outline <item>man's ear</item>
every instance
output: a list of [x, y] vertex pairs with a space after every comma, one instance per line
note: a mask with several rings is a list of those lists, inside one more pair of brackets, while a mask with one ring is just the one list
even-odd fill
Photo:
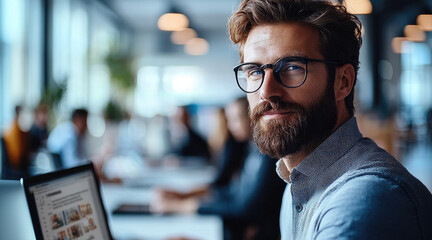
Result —
[[350, 64], [346, 64], [342, 66], [337, 68], [336, 67], [334, 86], [335, 100], [338, 101], [343, 100], [350, 94], [353, 89], [355, 78], [355, 72], [354, 67]]

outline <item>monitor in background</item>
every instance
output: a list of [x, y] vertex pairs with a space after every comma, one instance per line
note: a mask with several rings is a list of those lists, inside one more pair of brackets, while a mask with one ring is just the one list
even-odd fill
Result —
[[99, 183], [95, 175], [92, 163], [85, 165], [49, 173], [37, 176], [29, 177], [22, 180], [33, 224], [34, 229], [37, 239], [53, 239], [57, 240], [66, 239], [112, 239], [106, 217], [99, 189]]
[[24, 192], [22, 186], [18, 180], [0, 180], [0, 239], [28, 240], [35, 239], [35, 237], [29, 212], [26, 201]]

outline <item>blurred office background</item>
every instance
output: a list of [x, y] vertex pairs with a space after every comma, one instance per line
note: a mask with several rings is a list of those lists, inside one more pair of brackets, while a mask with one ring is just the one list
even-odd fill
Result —
[[[33, 111], [41, 102], [49, 108], [48, 128], [50, 132], [58, 124], [68, 119], [73, 109], [84, 108], [89, 110], [88, 124], [91, 154], [96, 155], [104, 145], [104, 138], [112, 128], [119, 128], [123, 120], [127, 120], [127, 139], [135, 140], [136, 150], [140, 156], [160, 157], [166, 152], [164, 142], [158, 129], [161, 119], [169, 118], [174, 114], [176, 106], [187, 105], [191, 111], [194, 125], [198, 132], [208, 140], [212, 137], [216, 123], [217, 110], [236, 97], [243, 95], [236, 85], [232, 68], [239, 63], [237, 48], [230, 41], [227, 32], [227, 20], [238, 4], [238, 0], [46, 0], [0, 0], [0, 128], [5, 131], [14, 119], [16, 104], [24, 107], [19, 126], [25, 131], [29, 129], [33, 120]], [[364, 135], [371, 137], [394, 155], [432, 190], [432, 129], [432, 0], [352, 0], [347, 2], [349, 9], [358, 15], [364, 24], [360, 71], [356, 88], [356, 112]]]

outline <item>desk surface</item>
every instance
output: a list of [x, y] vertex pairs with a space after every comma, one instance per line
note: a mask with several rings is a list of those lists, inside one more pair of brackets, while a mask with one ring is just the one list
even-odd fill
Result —
[[125, 186], [129, 187], [133, 187], [148, 188], [156, 186], [161, 187], [174, 188], [178, 190], [189, 190], [194, 187], [201, 186], [208, 184], [214, 179], [215, 171], [214, 167], [188, 167], [172, 168], [168, 167], [164, 168], [159, 168], [143, 169], [141, 173], [138, 177], [123, 178], [123, 182]]
[[[138, 187], [130, 182], [125, 185], [103, 184], [101, 191], [110, 224], [112, 234], [114, 238], [139, 239], [165, 239], [173, 237], [185, 237], [193, 239], [212, 240], [221, 240], [223, 236], [222, 220], [216, 216], [187, 215], [171, 215], [167, 216], [149, 215], [112, 215], [112, 210], [122, 203], [141, 204], [150, 202], [152, 198], [152, 190], [148, 187]], [[138, 185], [150, 185], [154, 186], [163, 185], [183, 189], [191, 187], [191, 184], [204, 184], [208, 177], [208, 173], [204, 171], [200, 173], [195, 171], [168, 171], [163, 174], [162, 173], [146, 175], [150, 178], [142, 178], [136, 181]], [[149, 177], [158, 175], [157, 179]], [[151, 179], [148, 183], [146, 179]]]

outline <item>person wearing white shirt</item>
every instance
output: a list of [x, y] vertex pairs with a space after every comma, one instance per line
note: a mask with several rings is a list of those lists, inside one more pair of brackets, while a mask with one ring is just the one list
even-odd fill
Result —
[[88, 111], [85, 109], [75, 109], [72, 114], [72, 119], [70, 122], [66, 122], [59, 125], [53, 130], [48, 139], [47, 143], [47, 147], [50, 152], [54, 153], [59, 154], [62, 160], [62, 166], [66, 168], [81, 164], [87, 162], [86, 153], [84, 145], [84, 138], [87, 131], [87, 121]]

